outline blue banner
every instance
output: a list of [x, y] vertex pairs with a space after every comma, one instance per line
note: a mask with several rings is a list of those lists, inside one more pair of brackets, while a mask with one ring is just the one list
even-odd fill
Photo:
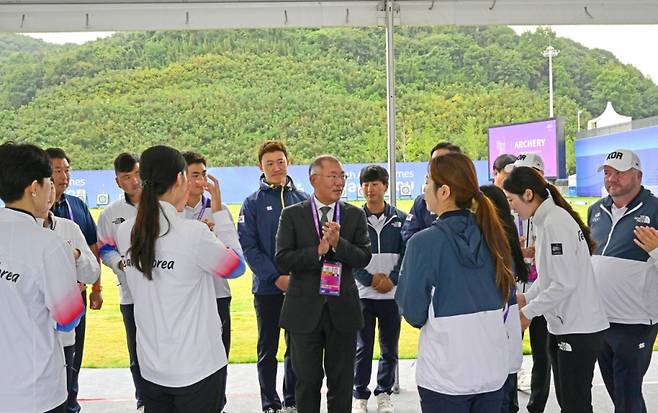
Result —
[[[114, 170], [72, 170], [71, 183], [66, 193], [83, 199], [90, 208], [102, 208], [124, 195], [116, 184]], [[221, 186], [223, 202], [230, 204], [241, 204], [245, 198], [257, 189], [261, 172], [258, 167], [231, 167], [209, 168], [208, 172], [218, 178]], [[397, 199], [413, 199], [422, 192], [428, 164], [424, 162], [397, 163]], [[364, 199], [360, 190], [359, 179], [360, 169], [370, 164], [344, 164], [343, 168], [348, 176], [343, 193], [343, 199], [349, 201]], [[308, 165], [290, 165], [288, 171], [296, 186], [309, 194], [313, 191], [308, 179]], [[488, 165], [486, 160], [474, 161], [480, 185], [488, 184]], [[387, 167], [386, 163], [380, 166]]]
[[577, 178], [577, 192], [579, 196], [607, 196], [603, 182], [603, 172], [597, 172], [598, 167], [604, 162], [606, 155], [616, 149], [628, 149], [634, 151], [640, 158], [643, 171], [642, 184], [654, 193], [658, 194], [658, 151], [658, 125], [653, 127], [638, 129], [607, 135], [580, 139], [575, 141], [575, 150]]

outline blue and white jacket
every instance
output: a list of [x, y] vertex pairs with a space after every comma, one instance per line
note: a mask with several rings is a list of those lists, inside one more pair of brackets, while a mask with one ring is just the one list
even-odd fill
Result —
[[366, 205], [363, 206], [366, 216], [371, 244], [372, 257], [368, 265], [364, 268], [355, 270], [354, 274], [361, 299], [394, 299], [396, 287], [384, 294], [380, 293], [371, 287], [372, 278], [374, 273], [385, 273], [396, 286], [398, 282], [399, 270], [405, 250], [405, 243], [402, 238], [401, 227], [405, 220], [407, 215], [398, 209], [386, 203], [383, 213], [379, 218], [368, 210]]
[[402, 236], [404, 241], [406, 242], [416, 233], [431, 226], [433, 222], [437, 219], [437, 215], [429, 211], [427, 208], [423, 193], [416, 198], [412, 207], [402, 227]]
[[638, 226], [649, 226], [658, 229], [658, 199], [649, 190], [642, 188], [641, 192], [627, 206], [627, 211], [614, 225], [612, 217], [613, 199], [609, 196], [598, 201], [589, 208], [588, 219], [592, 237], [596, 241], [597, 246], [592, 259], [598, 286], [610, 323], [655, 325], [658, 321], [658, 249], [653, 250], [650, 255], [634, 243], [634, 228]]
[[414, 235], [408, 242], [400, 273], [396, 300], [404, 317], [411, 325], [421, 328], [417, 360], [416, 380], [418, 385], [431, 391], [452, 395], [463, 395], [484, 393], [501, 389], [510, 371], [508, 352], [508, 340], [504, 322], [504, 300], [495, 282], [495, 270], [489, 249], [472, 213], [465, 210], [446, 212], [429, 228]]
[[246, 260], [253, 273], [252, 293], [265, 295], [282, 294], [281, 290], [273, 283], [282, 273], [275, 264], [274, 259], [276, 244], [275, 240], [282, 208], [304, 201], [309, 198], [307, 194], [297, 189], [289, 176], [286, 185], [282, 186], [269, 184], [265, 179], [263, 174], [261, 177], [259, 189], [251, 195], [245, 199], [241, 209], [238, 224], [238, 230], [239, 240]]

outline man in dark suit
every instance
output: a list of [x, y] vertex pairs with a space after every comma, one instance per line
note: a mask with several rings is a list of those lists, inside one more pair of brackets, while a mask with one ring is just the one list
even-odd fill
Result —
[[[371, 256], [370, 243], [365, 215], [362, 209], [339, 202], [345, 182], [345, 174], [339, 161], [333, 156], [324, 155], [314, 159], [309, 168], [309, 177], [315, 193], [310, 200], [285, 208], [282, 212], [276, 239], [276, 263], [281, 270], [291, 275], [280, 319], [280, 325], [291, 333], [292, 363], [297, 378], [295, 396], [299, 413], [314, 413], [320, 411], [321, 388], [325, 370], [327, 375], [327, 407], [329, 413], [349, 413], [351, 409], [352, 385], [357, 331], [362, 328], [363, 323], [358, 292], [353, 275], [353, 268], [362, 268], [369, 264]], [[339, 278], [331, 278], [328, 273], [340, 274]]]

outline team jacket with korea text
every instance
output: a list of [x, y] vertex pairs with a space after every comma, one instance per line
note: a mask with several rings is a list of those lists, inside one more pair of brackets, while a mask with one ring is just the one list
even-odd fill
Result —
[[612, 214], [612, 198], [608, 196], [594, 203], [588, 210], [588, 221], [593, 239], [598, 243], [592, 259], [599, 288], [610, 322], [625, 324], [658, 324], [658, 248], [648, 254], [633, 242], [635, 237], [633, 231], [636, 226], [648, 226], [658, 229], [658, 199], [649, 190], [642, 188], [641, 192], [627, 206], [627, 210], [618, 222], [613, 225]]
[[39, 226], [33, 216], [26, 212], [0, 207], [0, 329], [0, 413], [31, 413], [49, 411], [62, 404], [67, 399], [65, 362], [62, 347], [55, 330], [68, 331], [75, 329], [84, 313], [84, 307], [77, 283], [74, 259], [71, 249], [58, 235]]
[[131, 245], [131, 232], [135, 222], [134, 218], [122, 223], [117, 234], [117, 249], [124, 258], [126, 278], [134, 301], [134, 311], [137, 330], [137, 351], [142, 377], [150, 382], [167, 387], [184, 387], [197, 383], [227, 365], [226, 353], [221, 340], [221, 320], [218, 316], [213, 277], [235, 278], [244, 272], [245, 266], [242, 257], [219, 240], [204, 223], [183, 218], [170, 203], [160, 201], [160, 234], [155, 243], [155, 256], [152, 266], [152, 280], [147, 279], [135, 266], [128, 251]]
[[605, 311], [595, 279], [590, 257], [589, 247], [579, 226], [566, 210], [556, 205], [550, 196], [536, 210], [532, 220], [536, 232], [535, 249], [535, 261], [538, 277], [525, 296], [527, 304], [521, 311], [529, 319], [541, 315], [546, 318], [548, 331], [553, 335], [580, 334], [599, 332], [609, 327]]

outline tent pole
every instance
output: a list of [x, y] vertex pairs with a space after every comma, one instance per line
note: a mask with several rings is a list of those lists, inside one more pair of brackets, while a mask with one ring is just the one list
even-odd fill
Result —
[[386, 0], [385, 4], [386, 16], [386, 60], [387, 90], [387, 122], [388, 154], [389, 186], [388, 192], [389, 194], [389, 202], [392, 206], [396, 206], [396, 196], [397, 192], [396, 175], [396, 153], [395, 116], [396, 112], [395, 101], [395, 64], [394, 41], [394, 0]]

